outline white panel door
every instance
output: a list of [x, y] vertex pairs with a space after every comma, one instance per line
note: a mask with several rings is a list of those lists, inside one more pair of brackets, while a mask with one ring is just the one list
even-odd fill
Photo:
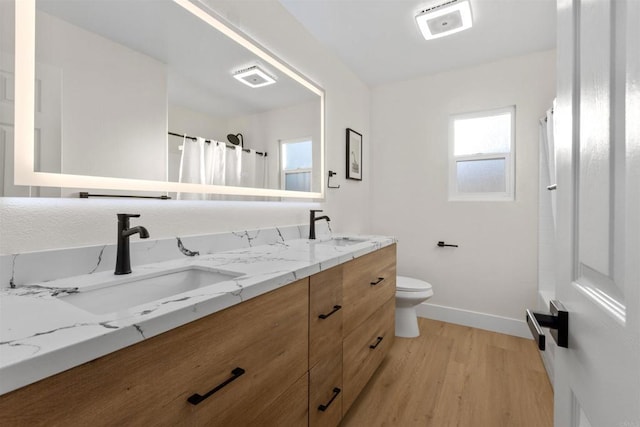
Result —
[[[62, 169], [61, 147], [62, 127], [61, 111], [62, 97], [62, 70], [45, 64], [37, 64], [36, 68], [35, 95], [34, 170], [41, 172], [61, 173]], [[13, 129], [14, 121], [14, 92], [13, 57], [6, 54], [0, 53], [1, 57], [0, 65], [0, 173], [0, 196], [9, 197], [26, 196], [59, 197], [61, 193], [60, 188], [19, 186], [14, 185], [14, 145]]]
[[558, 216], [557, 230], [558, 258], [557, 297], [569, 311], [569, 348], [556, 351], [554, 388], [555, 398], [555, 424], [559, 427], [588, 426], [640, 426], [640, 95], [640, 0], [558, 0], [558, 94], [555, 118], [557, 126]]

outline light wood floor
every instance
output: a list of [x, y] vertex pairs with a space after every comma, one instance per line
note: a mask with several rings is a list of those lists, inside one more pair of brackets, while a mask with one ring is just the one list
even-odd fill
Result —
[[437, 321], [419, 318], [421, 337], [413, 339], [397, 338], [388, 356], [343, 420], [341, 427], [378, 426], [404, 426], [442, 427], [449, 426], [474, 427], [544, 427], [553, 425], [553, 392], [534, 342], [530, 340]]

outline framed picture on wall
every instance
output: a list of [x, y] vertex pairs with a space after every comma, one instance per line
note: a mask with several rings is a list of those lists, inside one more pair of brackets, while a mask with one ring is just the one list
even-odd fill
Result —
[[362, 180], [362, 135], [352, 129], [348, 128], [346, 130], [346, 171], [347, 169], [346, 177], [347, 179]]

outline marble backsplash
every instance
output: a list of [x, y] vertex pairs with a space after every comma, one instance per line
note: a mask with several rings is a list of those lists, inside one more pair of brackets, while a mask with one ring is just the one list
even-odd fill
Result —
[[[308, 224], [289, 226], [191, 236], [177, 236], [173, 238], [155, 239], [139, 239], [137, 235], [132, 237], [130, 242], [131, 264], [133, 270], [140, 265], [199, 255], [204, 255], [218, 252], [264, 245], [283, 243], [288, 240], [307, 238], [309, 230]], [[115, 268], [116, 254], [116, 243], [103, 245], [25, 253], [0, 256], [0, 288], [17, 287], [34, 283], [50, 281], [66, 277], [111, 270]], [[316, 235], [318, 239], [331, 237], [330, 223], [320, 220], [316, 225]], [[154, 230], [149, 230], [152, 237]]]

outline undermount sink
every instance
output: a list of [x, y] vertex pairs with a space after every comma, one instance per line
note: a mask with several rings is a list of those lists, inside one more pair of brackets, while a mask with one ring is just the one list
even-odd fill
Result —
[[321, 245], [338, 246], [349, 246], [354, 244], [361, 243], [367, 241], [367, 239], [354, 238], [348, 237], [337, 237], [327, 240], [323, 241], [319, 241], [316, 243]]
[[194, 266], [188, 266], [170, 270], [166, 270], [142, 276], [126, 278], [117, 275], [113, 280], [105, 282], [97, 286], [93, 286], [89, 289], [82, 289], [77, 293], [59, 297], [63, 301], [95, 314], [102, 314], [115, 312], [176, 295], [192, 290], [230, 280], [243, 274], [217, 270]]

